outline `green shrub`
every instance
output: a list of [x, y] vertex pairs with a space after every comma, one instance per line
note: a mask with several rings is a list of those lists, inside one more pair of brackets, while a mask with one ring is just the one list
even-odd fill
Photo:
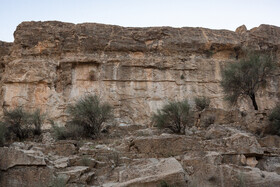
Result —
[[99, 99], [96, 95], [89, 95], [85, 96], [79, 100], [74, 104], [68, 106], [67, 111], [71, 119], [67, 122], [66, 126], [78, 126], [81, 130], [82, 128], [82, 136], [94, 138], [98, 137], [100, 134], [101, 128], [101, 124], [106, 121], [110, 119], [112, 116], [112, 108], [109, 104], [105, 103], [101, 103]]
[[5, 141], [5, 135], [7, 130], [5, 125], [1, 123], [0, 124], [0, 147], [4, 145]]
[[270, 127], [269, 132], [267, 133], [279, 135], [280, 137], [280, 105], [278, 105], [273, 109], [272, 110], [272, 111], [270, 115], [269, 114]]
[[195, 99], [195, 104], [197, 109], [200, 111], [204, 110], [204, 109], [209, 107], [210, 103], [210, 99], [206, 97], [201, 97], [203, 98], [197, 97]]
[[5, 124], [8, 130], [7, 132], [9, 137], [15, 136], [17, 138], [21, 141], [25, 139], [26, 138], [28, 138], [31, 132], [32, 127], [31, 126], [30, 119], [30, 115], [20, 107], [19, 107], [12, 110], [4, 110], [3, 123], [4, 124]]
[[157, 110], [157, 113], [153, 114], [152, 118], [152, 122], [154, 123], [156, 127], [161, 128], [167, 128], [171, 129], [174, 133], [184, 133], [186, 125], [187, 125], [190, 120], [190, 107], [187, 100], [184, 100], [180, 102], [169, 102], [168, 104], [164, 105], [162, 109], [161, 110]]
[[60, 126], [57, 124], [53, 122], [55, 121], [51, 120], [50, 121], [50, 122], [52, 126], [52, 131], [53, 135], [56, 140], [64, 140], [68, 138], [68, 135], [67, 130], [64, 126]]
[[225, 94], [225, 99], [229, 101], [233, 104], [237, 102], [239, 98], [246, 97], [250, 98], [255, 110], [258, 110], [258, 106], [256, 100], [256, 94], [260, 86], [264, 86], [267, 78], [270, 73], [275, 69], [276, 63], [274, 59], [270, 56], [266, 55], [262, 55], [254, 53], [249, 53], [246, 58], [242, 59], [238, 62], [233, 63], [229, 63], [222, 71], [222, 75], [221, 86]]
[[17, 108], [10, 110], [4, 110], [4, 114], [2, 124], [4, 124], [7, 128], [7, 135], [9, 138], [14, 137], [18, 138], [21, 141], [31, 136], [32, 135], [40, 135], [41, 133], [41, 127], [43, 123], [44, 119], [43, 115], [40, 114], [40, 110], [37, 109], [34, 113], [29, 113], [31, 112], [26, 111], [21, 107], [17, 107]]

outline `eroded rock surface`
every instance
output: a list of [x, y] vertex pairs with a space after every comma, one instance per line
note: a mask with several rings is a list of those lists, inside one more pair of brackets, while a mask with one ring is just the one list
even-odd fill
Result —
[[[225, 30], [214, 30], [202, 28], [191, 28], [187, 27], [181, 28], [162, 27], [142, 28], [128, 28], [117, 26], [91, 23], [75, 24], [50, 21], [52, 22], [23, 22], [17, 28], [14, 35], [15, 39], [13, 45], [1, 43], [0, 59], [4, 59], [4, 69], [2, 86], [3, 92], [2, 102], [4, 107], [12, 107], [22, 105], [31, 108], [38, 107], [47, 112], [49, 116], [63, 121], [66, 105], [86, 93], [94, 93], [113, 105], [116, 117], [125, 123], [148, 124], [151, 114], [169, 100], [189, 98], [191, 105], [195, 96], [210, 96], [212, 108], [225, 109], [229, 108], [223, 99], [223, 94], [219, 84], [221, 77], [221, 70], [225, 63], [235, 60], [243, 56], [246, 49], [254, 50], [271, 51], [279, 58], [280, 28], [275, 26], [263, 25], [247, 31], [244, 27], [238, 28], [236, 32]], [[272, 108], [279, 99], [279, 81], [277, 73], [271, 76], [266, 89], [259, 93], [257, 100], [262, 110]], [[253, 109], [248, 101], [242, 100], [239, 104], [242, 109]]]
[[[65, 110], [67, 105], [87, 93], [94, 93], [113, 105], [116, 123], [106, 129], [107, 136], [100, 140], [67, 141], [54, 141], [49, 133], [43, 134], [42, 143], [34, 142], [14, 143], [8, 147], [0, 148], [0, 186], [50, 186], [54, 181], [61, 180], [69, 186], [170, 186], [250, 186], [254, 187], [273, 186], [280, 186], [280, 142], [277, 136], [260, 137], [267, 122], [267, 109], [271, 109], [279, 100], [279, 71], [278, 67], [269, 77], [266, 88], [259, 91], [257, 97], [261, 112], [253, 112], [250, 102], [241, 99], [236, 108], [229, 107], [223, 99], [223, 94], [220, 86], [221, 70], [227, 62], [234, 62], [243, 57], [246, 50], [266, 51], [275, 54], [278, 64], [280, 56], [280, 27], [264, 25], [248, 30], [243, 26], [237, 28], [235, 32], [226, 30], [214, 30], [202, 28], [175, 28], [167, 27], [145, 28], [131, 28], [91, 23], [75, 24], [52, 21], [50, 22], [22, 22], [14, 33], [15, 39], [14, 43], [0, 42], [0, 110], [21, 106], [31, 109], [38, 107], [51, 118], [58, 121], [65, 121]], [[191, 105], [195, 104], [193, 98], [198, 96], [208, 96], [211, 101], [210, 108], [196, 113], [194, 123], [187, 127], [185, 135], [175, 135], [166, 130], [160, 130], [149, 127], [151, 114], [169, 100], [189, 99]]]

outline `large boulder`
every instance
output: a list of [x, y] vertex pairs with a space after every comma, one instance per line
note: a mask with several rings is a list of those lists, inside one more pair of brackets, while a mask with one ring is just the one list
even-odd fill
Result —
[[1, 171], [0, 186], [19, 187], [19, 186], [28, 187], [35, 187], [40, 186], [44, 187], [48, 185], [52, 178], [53, 171], [46, 164], [44, 157], [41, 153], [31, 150], [25, 150], [3, 147], [5, 148], [0, 148], [0, 167]]
[[7, 170], [10, 168], [17, 166], [46, 166], [46, 163], [43, 156], [37, 156], [38, 152], [37, 152], [30, 150], [31, 151], [24, 150], [20, 150], [12, 148], [2, 147], [4, 148], [0, 148], [0, 169], [3, 170]]
[[146, 159], [137, 161], [128, 166], [122, 170], [119, 174], [119, 183], [108, 183], [103, 186], [110, 187], [108, 186], [115, 187], [123, 187], [127, 186], [140, 187], [152, 187], [159, 186], [162, 184], [178, 186], [186, 186], [187, 177], [182, 167], [178, 161], [174, 158], [168, 158], [164, 159]]

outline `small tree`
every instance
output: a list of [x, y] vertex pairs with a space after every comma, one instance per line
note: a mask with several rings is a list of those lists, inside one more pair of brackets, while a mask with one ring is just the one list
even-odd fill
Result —
[[275, 63], [271, 57], [271, 56], [255, 54], [250, 54], [245, 58], [236, 63], [232, 63], [227, 65], [225, 69], [222, 72], [222, 78], [221, 85], [226, 95], [225, 99], [229, 101], [233, 104], [237, 102], [240, 97], [248, 96], [252, 101], [255, 110], [258, 110], [258, 106], [256, 100], [256, 93], [261, 85], [264, 85], [266, 79], [268, 75], [273, 69], [275, 67]]
[[168, 104], [164, 105], [162, 109], [161, 110], [157, 110], [157, 113], [153, 114], [152, 119], [152, 120], [155, 125], [156, 126], [160, 128], [167, 128], [171, 129], [174, 133], [184, 133], [185, 128], [189, 121], [190, 117], [190, 107], [187, 100], [185, 100], [181, 102], [169, 102]]
[[95, 138], [99, 136], [101, 129], [101, 124], [106, 121], [112, 117], [112, 108], [109, 104], [105, 103], [102, 104], [99, 99], [96, 95], [87, 95], [82, 98], [72, 105], [69, 105], [67, 111], [70, 117], [70, 119], [67, 123], [67, 125], [75, 125], [79, 126], [83, 128], [84, 136], [91, 137]]

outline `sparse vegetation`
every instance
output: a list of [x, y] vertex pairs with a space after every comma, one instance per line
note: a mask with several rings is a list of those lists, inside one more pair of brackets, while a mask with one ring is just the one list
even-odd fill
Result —
[[54, 123], [54, 121], [50, 120], [52, 126], [52, 130], [54, 138], [57, 140], [62, 140], [67, 139], [68, 135], [67, 133], [67, 129], [63, 126], [59, 126], [59, 125]]
[[269, 132], [267, 132], [271, 134], [275, 134], [279, 136], [280, 136], [280, 106], [279, 104], [273, 109], [272, 110], [272, 111], [270, 115], [269, 114], [269, 119], [270, 123]]
[[20, 142], [21, 141], [33, 135], [40, 135], [41, 133], [41, 127], [44, 121], [44, 118], [42, 114], [41, 116], [40, 110], [37, 110], [33, 113], [26, 111], [21, 107], [17, 107], [17, 108], [10, 110], [4, 110], [4, 114], [2, 124], [5, 125], [7, 129], [6, 134], [9, 138], [18, 138]]
[[156, 127], [163, 128], [167, 128], [171, 129], [174, 133], [184, 133], [186, 125], [189, 123], [190, 119], [190, 107], [187, 100], [184, 100], [180, 102], [169, 102], [168, 104], [164, 105], [162, 109], [158, 110], [157, 113], [153, 114], [152, 120]]
[[210, 103], [210, 99], [207, 97], [196, 97], [195, 100], [195, 104], [197, 109], [200, 111], [204, 110], [204, 109], [209, 107]]
[[275, 67], [275, 63], [272, 57], [267, 55], [252, 54], [248, 54], [246, 58], [243, 59], [238, 62], [228, 64], [222, 72], [222, 78], [221, 85], [226, 95], [225, 99], [229, 101], [233, 104], [237, 102], [240, 97], [248, 96], [252, 101], [255, 110], [258, 110], [258, 106], [256, 100], [256, 93], [260, 86], [264, 85], [266, 79], [269, 74], [273, 69]]
[[76, 104], [69, 105], [67, 111], [70, 117], [70, 119], [65, 126], [70, 127], [78, 127], [80, 130], [82, 136], [94, 138], [98, 137], [100, 134], [101, 128], [101, 124], [106, 121], [110, 119], [112, 116], [112, 108], [109, 104], [105, 103], [101, 103], [99, 99], [96, 95], [87, 95], [82, 98], [75, 103]]
[[64, 140], [69, 138], [73, 139], [77, 139], [81, 138], [83, 133], [84, 133], [82, 128], [78, 126], [73, 125], [71, 124], [66, 127], [58, 124], [54, 123], [54, 121], [50, 120], [52, 126], [52, 130], [54, 138], [57, 140]]

